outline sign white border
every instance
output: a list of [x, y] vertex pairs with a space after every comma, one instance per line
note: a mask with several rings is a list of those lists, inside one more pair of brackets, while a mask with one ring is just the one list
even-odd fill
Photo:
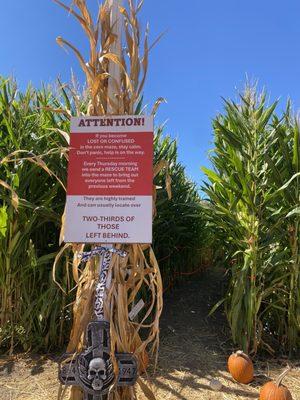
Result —
[[[152, 243], [153, 198], [151, 194], [143, 195], [127, 194], [121, 195], [106, 195], [105, 190], [101, 191], [96, 195], [85, 194], [75, 195], [68, 194], [66, 204], [66, 220], [64, 236], [64, 242], [69, 243]], [[113, 134], [126, 135], [132, 133], [154, 133], [154, 121], [153, 116], [135, 115], [112, 116], [71, 117], [71, 136], [77, 133], [102, 134]], [[120, 217], [125, 218], [119, 225], [117, 229], [111, 228], [101, 228], [102, 223], [113, 224], [118, 222]]]

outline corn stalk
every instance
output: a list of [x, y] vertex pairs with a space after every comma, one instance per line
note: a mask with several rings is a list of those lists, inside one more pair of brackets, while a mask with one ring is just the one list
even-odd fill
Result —
[[[96, 20], [94, 21], [84, 0], [73, 0], [71, 7], [58, 0], [54, 0], [78, 20], [86, 35], [89, 43], [89, 58], [87, 62], [75, 46], [60, 36], [57, 40], [58, 44], [72, 50], [75, 54], [86, 77], [87, 87], [90, 101], [86, 115], [127, 114], [134, 114], [139, 106], [148, 68], [149, 47], [148, 40], [148, 28], [146, 31], [141, 52], [141, 35], [138, 19], [138, 14], [143, 2], [136, 6], [129, 0], [127, 8], [120, 8], [124, 23], [126, 48], [120, 56], [113, 53], [111, 49], [117, 38], [111, 23], [111, 15], [110, 2], [106, 1], [100, 6]], [[124, 263], [114, 256], [111, 264], [112, 284], [107, 296], [106, 309], [110, 319], [112, 347], [115, 351], [126, 352], [133, 352], [138, 358], [140, 365], [143, 365], [144, 355], [150, 348], [151, 354], [157, 354], [159, 339], [159, 320], [162, 309], [162, 283], [159, 268], [152, 248], [147, 245], [122, 246], [130, 254]], [[72, 249], [74, 254], [73, 265], [73, 276], [78, 285], [75, 304], [73, 309], [74, 319], [70, 340], [67, 351], [72, 352], [81, 350], [83, 345], [85, 331], [88, 323], [92, 316], [93, 293], [99, 272], [95, 262], [88, 262], [86, 267], [82, 272], [78, 264], [78, 252], [84, 251], [84, 245], [77, 246], [73, 244]], [[128, 316], [129, 310], [146, 292], [148, 299], [148, 305], [140, 322], [131, 322]], [[135, 388], [120, 388], [113, 391], [111, 398], [118, 399], [132, 399], [136, 398]], [[118, 66], [121, 73], [120, 81], [114, 80], [114, 92], [112, 96], [108, 83], [115, 78], [110, 75], [110, 63], [114, 63]], [[72, 387], [70, 399], [77, 400], [82, 398], [81, 390]], [[138, 382], [146, 396], [152, 393], [146, 384], [139, 377]], [[166, 162], [154, 167], [154, 176], [162, 169], [167, 167]], [[62, 251], [56, 259], [55, 264], [59, 259]], [[141, 340], [141, 331], [145, 332]]]
[[289, 273], [289, 277], [286, 282], [286, 289], [283, 298], [285, 299], [287, 310], [287, 329], [286, 333], [287, 346], [291, 356], [297, 349], [300, 330], [300, 236], [299, 228], [300, 210], [300, 131], [298, 118], [292, 114], [290, 102], [281, 123], [276, 117], [273, 123], [279, 126], [275, 140], [272, 141], [271, 146], [272, 155], [267, 159], [270, 170], [273, 172], [268, 183], [273, 184], [274, 190], [274, 194], [270, 195], [271, 201], [276, 202], [275, 208], [278, 203], [282, 206], [274, 213], [280, 228], [277, 232], [277, 234], [283, 243], [284, 241], [287, 254], [285, 270]]
[[292, 121], [288, 112], [280, 120], [275, 114], [276, 103], [267, 107], [265, 94], [258, 95], [255, 88], [249, 86], [241, 96], [241, 102], [225, 101], [225, 114], [214, 119], [215, 147], [212, 159], [214, 170], [203, 169], [211, 182], [206, 184], [205, 190], [210, 199], [211, 204], [208, 208], [208, 214], [224, 249], [224, 263], [228, 266], [231, 278], [227, 295], [225, 299], [225, 306], [234, 341], [246, 351], [254, 353], [261, 347], [272, 353], [282, 345], [294, 349], [299, 340], [299, 213], [299, 185], [297, 172], [299, 156], [299, 143], [298, 124]]
[[[21, 95], [14, 81], [0, 79], [0, 88], [0, 230], [0, 336], [1, 346], [5, 348], [9, 347], [11, 354], [17, 344], [27, 350], [35, 350], [42, 347], [52, 348], [62, 344], [65, 340], [64, 331], [68, 330], [68, 323], [63, 306], [71, 299], [51, 284], [51, 267], [57, 251], [55, 231], [60, 227], [60, 216], [63, 205], [63, 186], [60, 182], [63, 177], [59, 167], [64, 165], [60, 149], [63, 148], [63, 140], [59, 134], [54, 134], [49, 128], [49, 120], [55, 126], [52, 115], [45, 111], [37, 111], [42, 103], [53, 106], [52, 97], [43, 90], [36, 92], [30, 87]], [[60, 274], [63, 287], [67, 288], [67, 275]], [[47, 166], [41, 157], [46, 147]], [[61, 179], [55, 179], [59, 172]], [[63, 122], [59, 125], [63, 128]], [[68, 262], [64, 258], [63, 263]]]

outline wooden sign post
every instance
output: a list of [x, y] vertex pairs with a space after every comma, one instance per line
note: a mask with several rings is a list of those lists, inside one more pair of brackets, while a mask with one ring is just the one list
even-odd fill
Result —
[[[111, 10], [111, 19], [112, 33], [115, 35], [116, 39], [112, 45], [110, 51], [117, 56], [119, 60], [121, 59], [122, 45], [122, 16], [120, 12], [120, 8], [122, 5], [122, 0], [109, 0], [108, 5]], [[118, 102], [120, 108], [120, 103], [121, 99], [116, 98], [116, 93], [118, 93], [118, 85], [120, 88], [121, 81], [121, 77], [120, 64], [110, 61], [109, 66], [109, 75], [110, 75], [108, 83], [108, 101], [107, 114], [111, 114], [113, 111], [109, 99], [114, 99], [112, 100]]]

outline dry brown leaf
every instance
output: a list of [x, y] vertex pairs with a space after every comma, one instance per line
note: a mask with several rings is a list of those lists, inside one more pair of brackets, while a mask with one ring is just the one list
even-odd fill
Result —
[[16, 211], [18, 210], [19, 202], [19, 198], [17, 194], [14, 190], [8, 183], [3, 181], [4, 180], [0, 180], [0, 185], [7, 189], [11, 192], [12, 198], [11, 202], [12, 204], [12, 205]]
[[40, 107], [40, 109], [47, 111], [49, 111], [53, 113], [59, 114], [63, 114], [64, 115], [70, 119], [72, 115], [71, 114], [70, 110], [66, 110], [61, 108], [60, 109], [44, 106], [46, 107]]
[[167, 168], [168, 168], [168, 162], [165, 160], [161, 160], [154, 166], [153, 175], [154, 179], [161, 171], [162, 169]]
[[59, 45], [62, 47], [66, 46], [72, 50], [75, 54], [78, 59], [82, 69], [86, 75], [87, 79], [88, 80], [92, 80], [93, 77], [90, 70], [87, 65], [83, 57], [77, 48], [69, 42], [64, 39], [60, 36], [56, 39], [58, 45]]
[[162, 103], [167, 103], [166, 99], [165, 99], [161, 97], [157, 99], [152, 109], [151, 115], [155, 116], [157, 111], [159, 107]]
[[103, 59], [107, 59], [113, 62], [119, 66], [123, 72], [126, 78], [127, 88], [133, 93], [134, 90], [133, 89], [131, 81], [127, 72], [123, 64], [117, 55], [116, 55], [112, 53], [105, 53], [107, 54], [103, 54], [102, 57]]
[[64, 241], [65, 224], [66, 214], [66, 205], [65, 205], [63, 214], [61, 218], [61, 227], [59, 241], [59, 245], [61, 246]]
[[63, 137], [69, 146], [70, 143], [70, 134], [62, 130], [57, 128], [54, 128], [51, 130], [59, 132], [62, 137]]
[[66, 250], [71, 247], [71, 244], [69, 243], [63, 246], [58, 253], [55, 258], [52, 270], [52, 278], [54, 282], [61, 290], [65, 295], [67, 294], [60, 284], [56, 279], [56, 268], [58, 263]]
[[145, 395], [147, 399], [152, 400], [156, 400], [156, 398], [153, 392], [143, 380], [143, 378], [139, 377], [141, 378], [138, 378], [137, 382], [141, 388], [141, 389]]
[[172, 181], [171, 177], [169, 173], [169, 171], [167, 168], [165, 180], [166, 180], [166, 188], [168, 196], [168, 199], [171, 200], [172, 196]]

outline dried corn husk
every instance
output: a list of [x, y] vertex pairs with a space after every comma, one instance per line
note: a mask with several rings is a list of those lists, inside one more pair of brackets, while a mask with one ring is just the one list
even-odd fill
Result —
[[[153, 47], [148, 44], [148, 27], [145, 33], [142, 46], [142, 38], [138, 17], [143, 1], [135, 7], [132, 0], [128, 0], [127, 7], [119, 8], [124, 20], [124, 32], [126, 48], [120, 57], [111, 52], [112, 45], [117, 39], [111, 24], [109, 0], [100, 5], [97, 20], [93, 21], [85, 0], [74, 0], [70, 7], [59, 0], [54, 0], [78, 20], [88, 39], [90, 51], [90, 56], [88, 62], [73, 44], [61, 37], [57, 38], [57, 44], [73, 51], [77, 58], [86, 77], [90, 101], [88, 108], [88, 115], [106, 115], [109, 109], [111, 114], [133, 114], [142, 94], [148, 69], [149, 50]], [[128, 255], [125, 260], [113, 255], [110, 268], [112, 281], [106, 297], [105, 311], [110, 321], [112, 348], [122, 352], [133, 352], [142, 363], [145, 348], [157, 361], [157, 351], [159, 343], [159, 320], [162, 309], [162, 282], [159, 267], [151, 246], [134, 244], [129, 246], [116, 245], [127, 251]], [[99, 263], [97, 259], [90, 260], [82, 270], [80, 266], [77, 255], [84, 250], [84, 245], [73, 245], [73, 276], [77, 286], [76, 299], [73, 308], [73, 326], [67, 352], [78, 352], [82, 349], [86, 327], [92, 317], [93, 312], [94, 290], [99, 272]], [[115, 91], [114, 96], [109, 96], [108, 83], [112, 78], [109, 73], [109, 62], [119, 65], [121, 76], [120, 82], [114, 82]], [[143, 297], [146, 304], [143, 315], [139, 322], [129, 320], [128, 313], [132, 306]], [[119, 388], [112, 391], [110, 398], [117, 400], [136, 399], [136, 392], [134, 388]], [[166, 169], [166, 184], [169, 196], [171, 196], [171, 182], [166, 161], [161, 163], [154, 167], [154, 176], [164, 168]], [[155, 399], [153, 392], [146, 382], [139, 378], [138, 383], [146, 398]], [[82, 394], [79, 389], [72, 387], [70, 400], [82, 400]], [[153, 114], [164, 100], [160, 98], [154, 105]], [[63, 216], [61, 241], [63, 239], [64, 221]], [[156, 188], [154, 187], [153, 196], [156, 200]], [[62, 390], [58, 398], [62, 398]], [[58, 255], [55, 265], [61, 255]]]

